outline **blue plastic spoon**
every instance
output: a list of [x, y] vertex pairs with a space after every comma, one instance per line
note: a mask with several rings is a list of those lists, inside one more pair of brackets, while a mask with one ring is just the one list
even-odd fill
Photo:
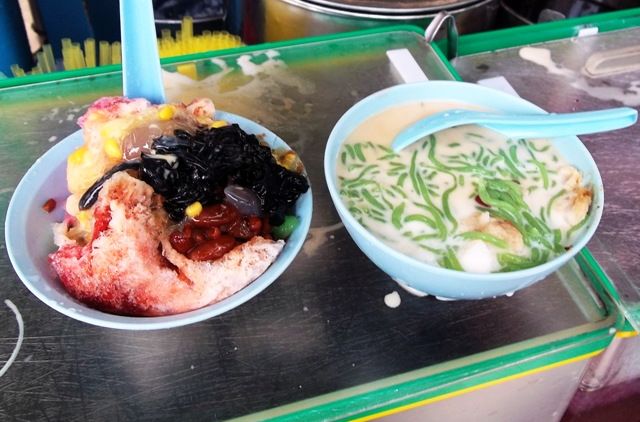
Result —
[[519, 115], [490, 113], [458, 109], [449, 110], [432, 115], [420, 120], [401, 131], [393, 140], [391, 146], [393, 150], [397, 152], [416, 141], [436, 132], [452, 127], [469, 124], [475, 124], [484, 126], [511, 138], [543, 138], [596, 133], [628, 127], [636, 122], [638, 113], [634, 108], [622, 107], [603, 110], [560, 114], [525, 114]]
[[152, 0], [120, 0], [120, 11], [123, 81], [123, 95], [129, 98], [144, 98], [155, 104], [165, 103], [165, 97], [158, 51], [153, 11]]

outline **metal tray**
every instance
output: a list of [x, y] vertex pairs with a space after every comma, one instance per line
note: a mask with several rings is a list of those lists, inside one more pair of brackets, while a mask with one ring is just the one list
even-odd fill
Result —
[[[457, 390], [595, 355], [610, 342], [618, 315], [601, 288], [603, 281], [594, 273], [586, 277], [574, 261], [547, 279], [512, 296], [479, 301], [442, 302], [432, 297], [418, 298], [404, 292], [359, 251], [339, 222], [324, 183], [322, 160], [326, 139], [337, 119], [356, 101], [378, 90], [401, 82], [384, 55], [387, 49], [408, 48], [431, 79], [449, 79], [457, 77], [438, 51], [425, 43], [418, 27], [397, 27], [247, 48], [174, 60], [165, 66], [168, 71], [197, 72], [199, 82], [175, 73], [167, 79], [169, 100], [209, 95], [220, 109], [253, 118], [282, 137], [302, 155], [314, 190], [314, 214], [309, 238], [290, 268], [268, 289], [239, 308], [205, 322], [183, 328], [150, 332], [123, 332], [86, 325], [56, 313], [30, 294], [13, 271], [5, 252], [0, 254], [0, 297], [12, 300], [23, 314], [26, 333], [17, 361], [0, 380], [0, 413], [19, 419], [66, 419], [215, 420], [253, 414], [250, 419], [287, 415], [291, 419], [354, 418]], [[11, 192], [32, 162], [54, 143], [76, 130], [75, 121], [90, 103], [100, 96], [121, 94], [121, 77], [116, 67], [28, 79], [29, 84], [0, 83], [0, 166], [4, 171], [0, 184], [0, 217], [4, 218]], [[16, 323], [9, 308], [0, 307], [0, 359], [8, 358], [15, 344]], [[384, 295], [398, 290], [403, 303], [395, 310], [384, 305]]]

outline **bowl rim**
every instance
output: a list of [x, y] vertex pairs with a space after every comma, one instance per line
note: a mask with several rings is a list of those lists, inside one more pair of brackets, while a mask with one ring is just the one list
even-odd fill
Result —
[[[577, 136], [561, 137], [575, 139], [577, 147], [595, 170], [590, 181], [594, 190], [599, 190], [597, 203], [593, 201], [590, 208], [592, 222], [567, 251], [544, 263], [530, 268], [508, 272], [476, 273], [454, 270], [430, 264], [399, 252], [379, 239], [362, 226], [347, 209], [339, 194], [336, 182], [336, 169], [337, 157], [331, 157], [331, 150], [337, 142], [336, 154], [346, 138], [338, 139], [338, 132], [343, 131], [343, 126], [351, 128], [350, 133], [357, 127], [348, 123], [352, 115], [362, 108], [376, 103], [386, 96], [397, 92], [431, 89], [465, 89], [469, 99], [437, 97], [428, 97], [423, 101], [444, 101], [474, 104], [469, 93], [480, 94], [476, 98], [482, 99], [484, 94], [508, 103], [518, 103], [531, 109], [533, 113], [547, 114], [548, 112], [525, 99], [491, 88], [472, 83], [460, 81], [423, 81], [413, 83], [402, 84], [389, 87], [373, 93], [354, 104], [342, 115], [333, 128], [328, 138], [324, 156], [324, 169], [326, 182], [333, 202], [341, 218], [346, 219], [349, 226], [355, 228], [360, 236], [397, 261], [414, 269], [427, 272], [435, 276], [454, 277], [463, 281], [490, 282], [510, 281], [514, 279], [521, 279], [547, 273], [559, 267], [573, 257], [584, 247], [594, 234], [600, 222], [604, 206], [604, 189], [599, 169], [588, 150]], [[370, 117], [391, 107], [377, 107], [364, 118]], [[395, 105], [411, 103], [419, 100], [398, 100]], [[475, 105], [483, 105], [477, 101]], [[359, 124], [365, 119], [360, 119]]]
[[[32, 182], [39, 182], [55, 173], [57, 168], [62, 164], [66, 170], [66, 159], [68, 154], [83, 144], [82, 130], [78, 130], [64, 138], [42, 154], [30, 167], [15, 188], [8, 206], [5, 221], [5, 241], [9, 257], [15, 272], [26, 287], [39, 299], [48, 306], [69, 317], [90, 324], [107, 328], [130, 330], [152, 330], [172, 328], [200, 322], [234, 309], [256, 296], [279, 278], [290, 265], [300, 252], [309, 230], [313, 211], [312, 187], [308, 176], [304, 173], [309, 183], [309, 190], [299, 197], [295, 207], [300, 207], [297, 214], [300, 218], [300, 225], [294, 230], [294, 241], [287, 241], [284, 248], [269, 267], [257, 278], [233, 294], [219, 301], [194, 310], [172, 315], [148, 317], [124, 316], [101, 311], [90, 307], [66, 293], [62, 298], [74, 304], [71, 308], [53, 298], [44, 290], [35, 285], [27, 271], [27, 265], [35, 268], [34, 259], [29, 253], [24, 254], [28, 246], [21, 244], [24, 224], [14, 229], [12, 223], [21, 221], [20, 214], [24, 213], [24, 208], [20, 206], [22, 200], [30, 200], [34, 198], [34, 192], [28, 192]], [[237, 124], [248, 133], [264, 135], [261, 139], [265, 141], [273, 148], [284, 148], [293, 150], [288, 144], [273, 132], [256, 122], [232, 113], [216, 110], [215, 118]], [[59, 282], [52, 271], [53, 280], [47, 282]], [[53, 242], [52, 249], [56, 250]]]

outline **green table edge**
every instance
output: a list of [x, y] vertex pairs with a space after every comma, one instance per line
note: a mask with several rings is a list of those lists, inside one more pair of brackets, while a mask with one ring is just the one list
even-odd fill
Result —
[[461, 56], [530, 44], [545, 42], [578, 36], [579, 30], [590, 27], [598, 27], [598, 32], [606, 32], [625, 29], [635, 26], [640, 26], [640, 8], [634, 8], [619, 11], [542, 23], [535, 25], [535, 31], [530, 30], [532, 26], [521, 26], [459, 36], [458, 54]]
[[477, 355], [477, 362], [449, 370], [437, 371], [439, 365], [414, 371], [371, 383], [384, 385], [371, 385], [371, 391], [358, 394], [358, 390], [366, 389], [368, 385], [359, 386], [241, 417], [233, 420], [237, 422], [259, 420], [282, 421], [337, 420], [369, 420], [415, 408], [522, 377], [593, 357], [603, 351], [610, 343], [613, 337], [611, 327], [605, 326], [593, 331], [589, 331], [571, 338], [554, 341], [547, 344], [488, 359], [483, 359], [484, 352]]

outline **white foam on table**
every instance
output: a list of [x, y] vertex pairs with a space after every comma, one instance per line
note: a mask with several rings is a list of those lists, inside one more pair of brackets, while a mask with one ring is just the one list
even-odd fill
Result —
[[401, 303], [401, 299], [397, 291], [393, 291], [393, 292], [386, 295], [385, 294], [384, 301], [385, 305], [391, 308], [397, 308]]
[[24, 326], [23, 319], [21, 314], [15, 305], [8, 299], [4, 301], [5, 305], [11, 309], [15, 316], [18, 326], [18, 337], [17, 342], [12, 353], [9, 358], [5, 363], [0, 370], [0, 378], [4, 375], [15, 360], [20, 350], [23, 341], [24, 335]]

